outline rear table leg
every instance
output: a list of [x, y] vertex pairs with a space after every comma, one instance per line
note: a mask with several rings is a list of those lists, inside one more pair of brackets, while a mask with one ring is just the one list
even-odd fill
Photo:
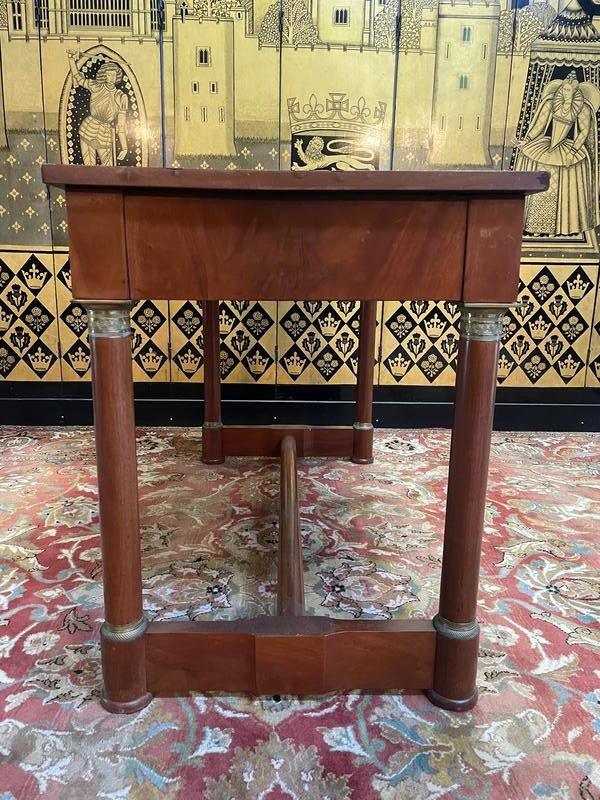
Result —
[[356, 463], [368, 464], [373, 462], [373, 436], [372, 413], [374, 360], [374, 354], [376, 327], [377, 300], [361, 301], [360, 312], [359, 347], [357, 379], [357, 391], [356, 420], [354, 424], [354, 431], [352, 461]]
[[203, 301], [204, 357], [204, 416], [202, 444], [202, 461], [207, 464], [224, 463], [223, 445], [222, 441], [223, 429], [221, 418], [220, 350], [219, 319], [219, 300]]

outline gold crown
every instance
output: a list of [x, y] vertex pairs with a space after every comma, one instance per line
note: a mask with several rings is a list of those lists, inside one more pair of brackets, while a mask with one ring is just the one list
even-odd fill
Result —
[[580, 362], [577, 360], [569, 353], [564, 359], [558, 362], [559, 371], [562, 377], [566, 379], [572, 378], [577, 372], [580, 366]]
[[37, 349], [33, 354], [29, 354], [29, 360], [33, 369], [37, 372], [46, 372], [50, 365], [51, 361], [51, 355], [44, 352], [39, 345]]
[[302, 105], [296, 97], [288, 98], [287, 102], [290, 126], [292, 134], [330, 134], [332, 130], [363, 139], [367, 137], [372, 140], [374, 135], [381, 135], [386, 113], [386, 103], [378, 101], [373, 108], [368, 107], [365, 98], [361, 96], [352, 106], [346, 93], [330, 92], [324, 103], [319, 102], [315, 94], [311, 95], [308, 102]]
[[330, 312], [327, 316], [322, 319], [319, 319], [318, 322], [323, 336], [328, 337], [333, 337], [335, 334], [339, 326], [339, 320], [336, 320]]
[[254, 375], [259, 375], [263, 374], [268, 364], [268, 358], [262, 357], [258, 351], [252, 357], [248, 359], [248, 364], [250, 372]]
[[73, 369], [78, 372], [84, 372], [88, 370], [90, 359], [89, 353], [85, 352], [81, 345], [73, 352], [67, 354], [67, 357], [70, 362]]
[[390, 371], [394, 377], [403, 377], [409, 369], [411, 362], [399, 355], [397, 357], [389, 360], [389, 367]]
[[196, 372], [200, 365], [200, 357], [197, 353], [196, 355], [189, 345], [188, 348], [183, 355], [178, 355], [177, 358], [180, 367], [185, 374], [192, 374]]
[[582, 298], [590, 286], [590, 282], [582, 279], [581, 275], [577, 275], [575, 279], [572, 281], [567, 280], [567, 288], [569, 296], [573, 300], [577, 300]]
[[7, 331], [10, 326], [12, 319], [14, 315], [9, 310], [0, 309], [0, 331]]
[[551, 326], [551, 322], [545, 322], [543, 317], [539, 316], [537, 319], [530, 323], [530, 329], [531, 335], [534, 340], [540, 340], [544, 338]]
[[436, 312], [431, 318], [425, 321], [425, 327], [428, 334], [430, 338], [434, 339], [439, 337], [443, 333], [444, 327], [444, 322]]
[[285, 358], [284, 356], [284, 363], [288, 372], [292, 376], [299, 376], [302, 372], [303, 369], [306, 363], [306, 358], [300, 358], [299, 353], [293, 353], [292, 356]]
[[37, 268], [36, 264], [32, 264], [28, 270], [23, 270], [23, 278], [28, 288], [33, 291], [39, 290], [43, 287], [45, 275], [43, 271]]
[[513, 366], [513, 362], [507, 357], [505, 353], [503, 353], [499, 359], [498, 364], [498, 378], [505, 379], [509, 375], [512, 370]]
[[161, 365], [163, 360], [161, 354], [156, 351], [151, 345], [145, 354], [140, 354], [140, 360], [144, 370], [149, 373], [153, 373], [157, 372]]
[[235, 317], [228, 315], [226, 310], [224, 309], [220, 312], [219, 319], [219, 330], [221, 335], [225, 335], [229, 334], [233, 327], [235, 323]]

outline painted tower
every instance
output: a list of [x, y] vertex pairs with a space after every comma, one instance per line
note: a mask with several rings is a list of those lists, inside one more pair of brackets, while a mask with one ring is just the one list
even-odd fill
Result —
[[204, 18], [188, 15], [173, 21], [174, 82], [175, 92], [175, 156], [218, 155], [225, 156], [236, 155], [234, 140], [234, 20], [221, 18]]
[[430, 165], [457, 167], [465, 165], [485, 167], [490, 165], [489, 140], [500, 9], [499, 0], [440, 0], [439, 5], [431, 131]]

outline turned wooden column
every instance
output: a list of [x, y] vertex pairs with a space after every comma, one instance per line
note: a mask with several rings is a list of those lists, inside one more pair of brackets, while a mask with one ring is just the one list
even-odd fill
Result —
[[372, 413], [373, 392], [374, 354], [376, 328], [377, 302], [372, 300], [361, 301], [360, 310], [359, 345], [357, 377], [356, 419], [353, 428], [353, 445], [352, 462], [365, 464], [373, 462], [373, 436]]
[[142, 606], [141, 566], [134, 406], [131, 353], [130, 302], [98, 302], [86, 301], [92, 359], [92, 375], [104, 589], [105, 621], [101, 627], [102, 663], [104, 686], [101, 704], [110, 712], [133, 713], [144, 707], [153, 697], [146, 690], [145, 648], [144, 635], [148, 624]]
[[204, 415], [202, 445], [202, 461], [207, 464], [215, 464], [224, 462], [222, 435], [223, 437], [223, 427], [221, 417], [220, 349], [219, 318], [219, 300], [203, 301], [204, 360]]
[[432, 620], [437, 633], [434, 687], [426, 693], [433, 703], [447, 709], [458, 711], [471, 709], [477, 701], [476, 677], [479, 628], [476, 618], [480, 555], [495, 395], [498, 352], [504, 306], [473, 304], [463, 306], [457, 370], [456, 391], [450, 459], [439, 612]]

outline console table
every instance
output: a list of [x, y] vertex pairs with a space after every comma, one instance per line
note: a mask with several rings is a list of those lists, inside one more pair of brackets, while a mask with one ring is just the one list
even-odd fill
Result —
[[[434, 704], [456, 711], [470, 709], [477, 700], [476, 673], [479, 629], [476, 617], [479, 563], [500, 334], [504, 310], [516, 301], [525, 196], [547, 188], [548, 174], [488, 171], [446, 172], [203, 172], [188, 170], [44, 165], [43, 181], [66, 189], [73, 295], [87, 309], [91, 347], [106, 622], [101, 629], [105, 708], [116, 713], [136, 712], [158, 694], [219, 690], [266, 694], [303, 694], [355, 689], [423, 689]], [[305, 615], [296, 463], [299, 456], [348, 457], [361, 464], [372, 461], [372, 398], [376, 300], [442, 299], [462, 304], [439, 608], [434, 620], [352, 621]], [[281, 457], [281, 487], [277, 615], [232, 621], [149, 623], [143, 613], [129, 307], [138, 299], [183, 300], [192, 297], [204, 300], [205, 389], [202, 461], [215, 465], [229, 455]], [[221, 424], [218, 301], [249, 300], [361, 300], [356, 414], [354, 427], [228, 426]]]

